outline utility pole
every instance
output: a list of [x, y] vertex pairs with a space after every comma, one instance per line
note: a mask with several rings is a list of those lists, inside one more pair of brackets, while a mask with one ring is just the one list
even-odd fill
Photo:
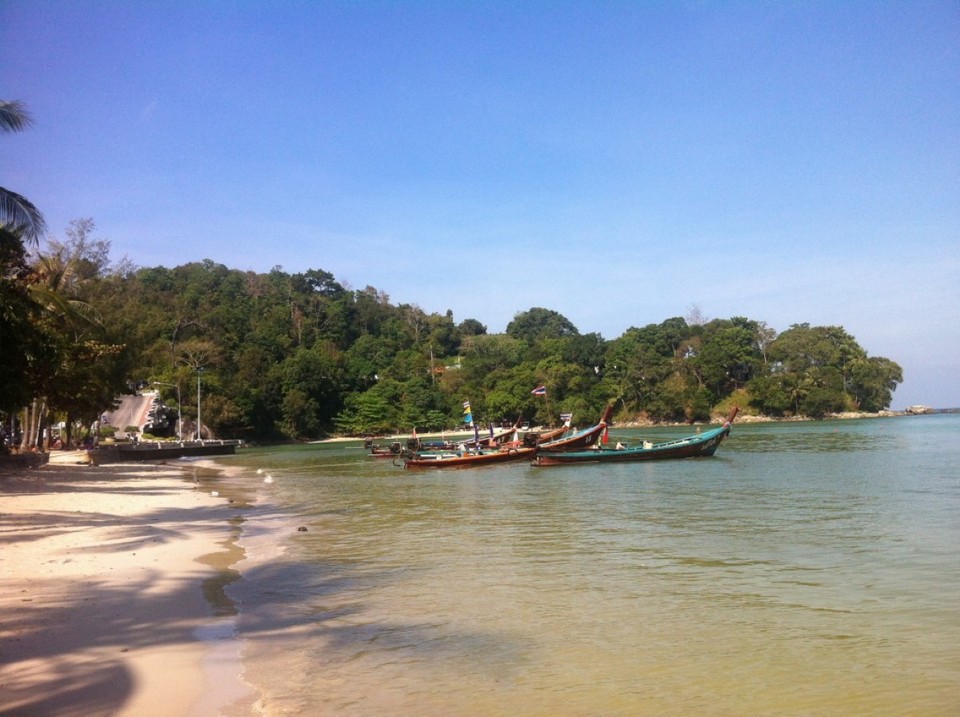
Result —
[[201, 397], [201, 375], [203, 368], [197, 368], [197, 430], [196, 439], [198, 442], [202, 442], [201, 429], [202, 424], [201, 421], [201, 405], [200, 401]]

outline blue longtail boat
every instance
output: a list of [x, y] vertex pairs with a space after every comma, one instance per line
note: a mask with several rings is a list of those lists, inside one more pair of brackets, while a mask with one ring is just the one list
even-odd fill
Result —
[[610, 463], [703, 457], [712, 456], [725, 438], [729, 435], [733, 422], [739, 409], [735, 407], [721, 426], [693, 435], [678, 439], [656, 443], [648, 442], [632, 447], [618, 446], [613, 448], [602, 446], [598, 443], [592, 448], [586, 450], [560, 451], [538, 451], [533, 460], [534, 466], [548, 466], [587, 463]]

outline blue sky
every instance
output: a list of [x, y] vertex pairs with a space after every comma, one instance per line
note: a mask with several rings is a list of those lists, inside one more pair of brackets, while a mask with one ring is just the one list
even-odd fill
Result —
[[352, 289], [374, 286], [398, 302], [478, 320], [500, 333], [516, 313], [538, 305], [561, 312], [583, 331], [615, 338], [628, 328], [688, 315], [695, 305], [707, 318], [748, 316], [781, 331], [796, 323], [844, 326], [870, 354], [895, 359], [906, 372], [893, 404], [960, 405], [960, 3], [944, 2], [468, 2], [201, 2], [0, 0], [0, 97], [27, 102], [36, 122], [28, 132], [4, 135], [0, 183], [37, 203], [60, 239], [72, 218], [92, 217], [114, 254], [142, 266], [172, 266], [207, 258], [245, 271], [327, 269]]

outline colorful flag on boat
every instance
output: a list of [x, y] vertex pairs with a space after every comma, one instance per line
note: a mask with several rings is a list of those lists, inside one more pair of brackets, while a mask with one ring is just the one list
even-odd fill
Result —
[[547, 390], [545, 386], [541, 385], [531, 391], [531, 394], [537, 396], [546, 396]]
[[464, 411], [463, 412], [463, 422], [469, 424], [473, 424], [472, 412], [470, 402], [466, 400], [463, 404]]
[[563, 424], [569, 426], [572, 419], [572, 413], [561, 413], [560, 417]]

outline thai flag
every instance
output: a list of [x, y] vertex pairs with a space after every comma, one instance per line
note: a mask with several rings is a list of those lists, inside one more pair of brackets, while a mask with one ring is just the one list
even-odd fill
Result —
[[537, 396], [545, 396], [547, 392], [546, 387], [542, 385], [532, 390], [530, 394]]

